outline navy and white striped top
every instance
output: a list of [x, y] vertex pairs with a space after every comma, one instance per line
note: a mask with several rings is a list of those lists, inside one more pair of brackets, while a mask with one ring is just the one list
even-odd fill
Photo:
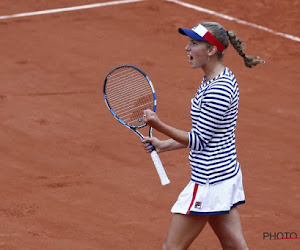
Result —
[[240, 166], [237, 160], [235, 144], [235, 132], [238, 113], [239, 95], [239, 91], [235, 76], [230, 69], [225, 68], [223, 72], [212, 80], [205, 82], [205, 76], [195, 96], [191, 101], [191, 108], [192, 128], [189, 134], [189, 144], [190, 152], [189, 157], [192, 173], [191, 180], [200, 184], [204, 184], [207, 182], [214, 184], [233, 177], [238, 173]]

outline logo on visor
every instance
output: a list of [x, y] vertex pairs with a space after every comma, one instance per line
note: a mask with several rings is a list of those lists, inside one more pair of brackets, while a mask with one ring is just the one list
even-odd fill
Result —
[[202, 24], [198, 24], [196, 25], [191, 29], [194, 30], [200, 25]]

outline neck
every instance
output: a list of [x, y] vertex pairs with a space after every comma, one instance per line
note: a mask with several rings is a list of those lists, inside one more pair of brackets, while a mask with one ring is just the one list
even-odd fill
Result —
[[208, 81], [214, 78], [220, 74], [224, 69], [224, 66], [220, 63], [218, 63], [210, 67], [208, 67], [204, 69], [206, 80], [207, 81]]

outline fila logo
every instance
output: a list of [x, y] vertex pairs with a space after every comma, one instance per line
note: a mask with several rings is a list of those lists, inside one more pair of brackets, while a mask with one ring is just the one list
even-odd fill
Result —
[[195, 203], [195, 208], [197, 209], [201, 209], [202, 203], [203, 202], [197, 201]]

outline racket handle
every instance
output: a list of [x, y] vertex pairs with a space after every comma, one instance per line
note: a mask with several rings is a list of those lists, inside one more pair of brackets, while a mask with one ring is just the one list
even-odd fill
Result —
[[170, 183], [170, 180], [168, 178], [164, 168], [160, 159], [156, 151], [154, 149], [151, 153], [151, 157], [152, 159], [158, 174], [162, 185], [166, 185]]

